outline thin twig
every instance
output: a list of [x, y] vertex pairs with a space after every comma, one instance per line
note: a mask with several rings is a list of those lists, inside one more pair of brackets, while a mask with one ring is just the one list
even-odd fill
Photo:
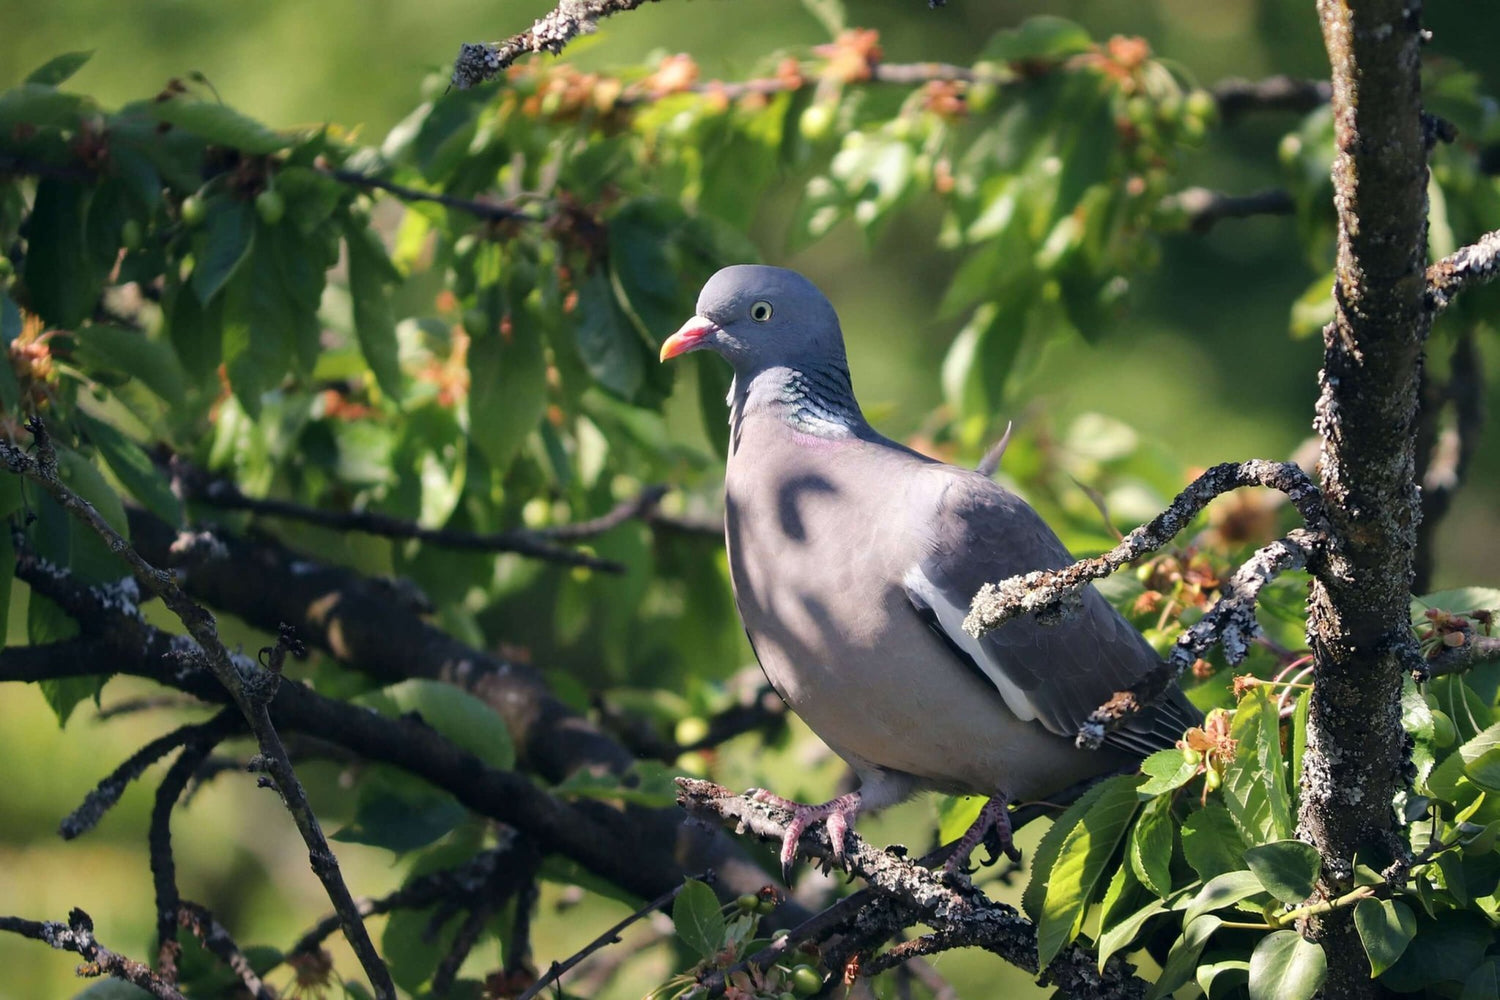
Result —
[[[189, 487], [191, 497], [218, 508], [298, 521], [337, 531], [356, 531], [388, 538], [409, 539], [461, 551], [508, 552], [566, 565], [580, 566], [609, 573], [624, 573], [625, 567], [619, 563], [552, 543], [554, 539], [585, 538], [637, 516], [653, 507], [662, 494], [654, 488], [620, 504], [615, 510], [593, 521], [545, 532], [514, 529], [491, 533], [426, 528], [408, 520], [370, 511], [338, 511], [326, 510], [274, 498], [252, 498], [242, 494], [234, 483], [220, 478], [195, 489]], [[194, 482], [190, 475], [179, 478], [184, 485]], [[605, 524], [597, 531], [592, 529], [595, 524]]]
[[0, 442], [0, 462], [10, 471], [37, 483], [72, 516], [80, 521], [101, 538], [113, 553], [125, 560], [143, 586], [161, 599], [192, 635], [207, 666], [243, 714], [257, 740], [267, 766], [309, 850], [310, 863], [343, 920], [344, 931], [380, 1000], [395, 1000], [395, 987], [355, 908], [352, 897], [341, 876], [337, 862], [270, 719], [267, 706], [280, 678], [249, 663], [237, 664], [218, 636], [213, 615], [186, 596], [173, 575], [149, 564], [97, 510], [62, 482], [51, 442], [42, 420], [33, 416], [27, 423], [37, 450], [34, 458], [10, 443]]
[[466, 89], [493, 78], [524, 54], [546, 52], [556, 55], [578, 35], [593, 33], [599, 19], [642, 6], [647, 0], [561, 0], [557, 8], [537, 20], [530, 29], [497, 44], [466, 43], [462, 46], [453, 71], [452, 84], [457, 89]]
[[1041, 618], [1056, 618], [1066, 613], [1067, 605], [1084, 585], [1113, 573], [1139, 557], [1164, 547], [1217, 495], [1248, 486], [1266, 486], [1286, 494], [1312, 531], [1323, 534], [1327, 526], [1318, 489], [1296, 464], [1253, 460], [1241, 463], [1226, 463], [1213, 467], [1184, 489], [1160, 515], [1129, 533], [1117, 546], [1101, 556], [1080, 560], [1063, 569], [1036, 571], [984, 586], [974, 598], [963, 628], [976, 638], [1022, 614], [1031, 612]]
[[179, 901], [180, 923], [192, 932], [204, 947], [228, 966], [240, 979], [246, 991], [257, 1000], [276, 1000], [276, 993], [257, 975], [246, 956], [225, 928], [216, 920], [208, 909], [194, 902]]
[[1270, 189], [1248, 195], [1232, 195], [1202, 187], [1190, 187], [1162, 198], [1161, 208], [1169, 214], [1181, 212], [1187, 226], [1193, 233], [1204, 234], [1224, 219], [1237, 219], [1265, 215], [1289, 216], [1295, 212], [1295, 204], [1290, 193], [1282, 189]]
[[1221, 115], [1226, 121], [1231, 121], [1253, 111], [1287, 111], [1304, 113], [1329, 102], [1332, 93], [1330, 82], [1299, 79], [1286, 76], [1275, 76], [1253, 82], [1236, 78], [1225, 80], [1210, 88]]
[[75, 908], [69, 912], [67, 925], [52, 921], [42, 922], [11, 916], [0, 916], [0, 931], [9, 932], [46, 943], [54, 949], [75, 952], [86, 961], [77, 970], [78, 975], [85, 977], [109, 976], [128, 982], [161, 1000], [185, 1000], [182, 994], [143, 963], [111, 951], [98, 942], [94, 935], [92, 919], [81, 909]]
[[457, 209], [490, 222], [539, 222], [544, 220], [503, 202], [462, 198], [438, 192], [423, 190], [394, 182], [355, 170], [344, 168], [324, 168], [317, 171], [325, 176], [352, 186], [367, 189], [378, 189], [394, 195], [403, 202], [429, 202]]
[[1435, 315], [1445, 310], [1457, 295], [1466, 289], [1488, 283], [1500, 275], [1500, 229], [1486, 234], [1474, 243], [1461, 248], [1428, 267], [1426, 304], [1430, 312]]
[[[683, 885], [679, 885], [654, 899], [607, 930], [579, 951], [561, 962], [553, 962], [546, 973], [537, 979], [517, 1000], [532, 1000], [546, 988], [587, 957], [600, 949], [619, 942], [619, 935], [627, 927], [671, 903], [682, 890]], [[692, 877], [711, 882], [712, 872]]]

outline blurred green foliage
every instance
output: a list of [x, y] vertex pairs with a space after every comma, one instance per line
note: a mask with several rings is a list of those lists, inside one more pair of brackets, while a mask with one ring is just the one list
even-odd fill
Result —
[[[1301, 4], [1073, 3], [1022, 24], [1025, 5], [954, 3], [940, 13], [897, 2], [858, 7], [852, 20], [883, 33], [829, 35], [799, 4], [656, 4], [615, 20], [566, 58], [529, 61], [501, 85], [445, 94], [445, 75], [419, 76], [464, 40], [508, 33], [533, 15], [444, 6], [292, 9], [7, 5], [0, 146], [0, 244], [20, 267], [0, 284], [0, 324], [12, 361], [0, 371], [6, 432], [29, 407], [45, 406], [71, 486], [119, 521], [121, 493], [175, 524], [190, 516], [156, 460], [164, 449], [233, 478], [241, 490], [338, 510], [357, 507], [461, 532], [551, 528], [600, 513], [655, 481], [679, 485], [663, 509], [701, 517], [715, 510], [726, 374], [710, 362], [660, 368], [654, 354], [716, 267], [752, 258], [791, 262], [817, 279], [841, 308], [860, 391], [875, 421], [928, 451], [971, 463], [1012, 416], [1023, 425], [1003, 469], [1077, 550], [1097, 550], [1172, 496], [1194, 463], [1291, 452], [1308, 424], [1331, 251], [1327, 112], [1222, 122], [1204, 89], [1226, 74], [1323, 73], [1311, 13]], [[713, 542], [628, 523], [588, 543], [623, 576], [283, 526], [282, 537], [322, 557], [414, 581], [456, 636], [525, 650], [580, 709], [613, 698], [666, 731], [692, 726], [732, 701], [731, 676], [749, 661]], [[1098, 939], [1124, 950], [1149, 923], [1170, 924], [1219, 877], [1238, 875], [1250, 901], [1275, 890], [1274, 878], [1188, 847], [1229, 832], [1280, 851], [1297, 750], [1282, 751], [1254, 689], [1233, 723], [1252, 756], [1223, 781], [1225, 805], [1188, 812], [1177, 790], [1213, 769], [1157, 762], [1172, 787], [1111, 786], [1058, 823], [1035, 855], [1075, 859], [1071, 883], [1031, 900], [1050, 948], [1079, 933], [1091, 902], [1103, 910]], [[0, 753], [56, 761], [59, 781], [8, 788], [0, 898], [35, 917], [83, 904], [118, 950], [151, 953], [142, 845], [145, 804], [138, 788], [83, 845], [54, 846], [48, 831], [113, 761], [159, 730], [150, 716], [54, 731], [100, 691], [93, 680], [6, 695]], [[263, 801], [220, 778], [185, 813], [184, 884], [248, 940], [283, 946], [324, 908]], [[356, 792], [331, 765], [312, 765], [309, 781], [359, 893], [373, 894], [489, 843], [457, 804], [395, 773], [363, 774]], [[1109, 590], [1161, 649], [1193, 622], [1235, 556], [1274, 535], [1286, 512], [1257, 497], [1219, 504], [1197, 538]], [[1464, 137], [1434, 160], [1434, 252], [1500, 226], [1500, 195], [1479, 154], [1498, 141], [1494, 80], [1434, 57], [1427, 92]], [[740, 742], [677, 767], [811, 798], [826, 793], [839, 769], [797, 729], [763, 754]], [[1500, 464], [1489, 448], [1451, 521], [1440, 567], [1449, 582], [1480, 578], [1500, 552], [1492, 505]], [[1483, 755], [1440, 746], [1413, 702], [1413, 724], [1440, 820], [1469, 837], [1489, 780]], [[481, 707], [416, 688], [388, 689], [322, 661], [304, 674], [319, 689], [422, 716], [465, 746]], [[1283, 184], [1298, 204], [1295, 219], [1230, 221], [1199, 237], [1162, 200], [1192, 183], [1238, 193]], [[52, 504], [32, 498], [34, 545], [93, 581], [119, 576], [118, 565]], [[73, 990], [68, 957], [0, 938], [18, 996]], [[583, 917], [555, 916], [566, 887], [544, 898], [538, 953], [565, 955], [621, 904], [588, 894]], [[415, 993], [441, 957], [404, 916], [385, 927], [399, 982]], [[54, 607], [11, 589], [9, 641], [45, 642], [73, 627]], [[659, 948], [631, 961], [615, 990], [635, 994], [696, 959]], [[1285, 649], [1301, 645], [1297, 581], [1272, 589], [1262, 614]], [[1431, 922], [1461, 908], [1440, 854], [1412, 883]], [[1500, 16], [1484, 9], [1439, 32], [1434, 52], [1474, 53]], [[1437, 371], [1461, 328], [1494, 322], [1493, 297], [1456, 306], [1434, 337]], [[894, 83], [867, 79], [880, 65], [953, 58], [967, 75]], [[931, 805], [918, 804], [864, 827], [874, 838], [929, 839]], [[1130, 849], [1125, 862], [1066, 850], [1099, 823]], [[1395, 954], [1410, 908], [1368, 916], [1374, 948]], [[1212, 928], [1184, 919], [1176, 966], [1192, 968]], [[1228, 707], [1227, 669], [1207, 663], [1194, 698]], [[1271, 933], [1266, 968], [1302, 971], [1312, 959]], [[994, 979], [983, 959], [956, 958], [943, 970], [967, 989]], [[561, 795], [619, 797], [619, 784], [578, 779], [555, 789]], [[1480, 738], [1496, 691], [1459, 696]], [[642, 766], [637, 801], [663, 801], [666, 772]], [[478, 975], [497, 965], [497, 926], [466, 970]], [[85, 891], [55, 874], [78, 856], [95, 878]], [[451, 202], [386, 196], [369, 179], [442, 195]], [[742, 94], [700, 85], [713, 76], [769, 81]], [[1247, 669], [1274, 675], [1287, 661], [1261, 648]], [[1238, 950], [1201, 987], [1236, 984]], [[507, 739], [474, 748], [507, 762]], [[24, 497], [8, 483], [4, 512], [21, 511]], [[112, 681], [105, 703], [138, 689]]]

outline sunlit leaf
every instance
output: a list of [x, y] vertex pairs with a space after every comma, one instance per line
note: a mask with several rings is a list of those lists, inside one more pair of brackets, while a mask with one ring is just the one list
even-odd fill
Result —
[[1295, 930], [1281, 930], [1268, 935], [1257, 944], [1251, 955], [1249, 973], [1249, 991], [1251, 1000], [1310, 1000], [1321, 986], [1327, 974], [1327, 961], [1321, 945], [1306, 940]]
[[1415, 935], [1417, 928], [1416, 919], [1410, 908], [1400, 901], [1372, 899], [1364, 899], [1355, 905], [1354, 922], [1369, 959], [1373, 976], [1378, 976], [1397, 961]]
[[1087, 906], [1092, 900], [1109, 860], [1114, 854], [1139, 804], [1135, 777], [1120, 777], [1101, 783], [1103, 790], [1065, 835], [1057, 850], [1056, 859], [1047, 873], [1045, 896], [1037, 922], [1039, 965], [1044, 968], [1077, 933]]
[[727, 925], [718, 900], [711, 888], [700, 880], [688, 879], [673, 904], [672, 917], [677, 936], [701, 959], [712, 959], [724, 945]]

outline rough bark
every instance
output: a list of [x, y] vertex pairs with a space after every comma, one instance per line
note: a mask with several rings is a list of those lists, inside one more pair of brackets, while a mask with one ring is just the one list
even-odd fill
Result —
[[[1315, 423], [1322, 441], [1321, 486], [1332, 531], [1326, 562], [1310, 593], [1308, 638], [1316, 660], [1299, 830], [1323, 855], [1322, 893], [1331, 897], [1349, 887], [1356, 851], [1365, 859], [1392, 851], [1392, 797], [1401, 779], [1403, 743], [1399, 709], [1401, 674], [1415, 659], [1408, 609], [1420, 505], [1415, 478], [1414, 441], [1422, 349], [1430, 324], [1425, 295], [1427, 165], [1420, 112], [1420, 0], [1319, 0], [1318, 12], [1331, 64], [1337, 153], [1333, 169], [1339, 236], [1335, 289], [1336, 319], [1324, 332], [1325, 351]], [[1327, 997], [1373, 996], [1377, 992], [1347, 909], [1307, 921], [1304, 932], [1324, 943], [1329, 965]]]

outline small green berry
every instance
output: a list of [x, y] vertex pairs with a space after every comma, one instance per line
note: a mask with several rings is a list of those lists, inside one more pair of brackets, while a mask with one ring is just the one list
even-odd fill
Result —
[[261, 192], [255, 199], [255, 207], [262, 222], [268, 226], [274, 226], [281, 221], [285, 213], [285, 200], [279, 193], [272, 189], [268, 189]]
[[794, 992], [798, 995], [804, 997], [810, 997], [815, 995], [823, 989], [824, 984], [822, 978], [813, 967], [804, 964], [796, 966], [791, 972], [791, 981]]
[[743, 912], [750, 913], [758, 910], [759, 902], [759, 897], [755, 894], [751, 893], [747, 893], [739, 896], [736, 901], [737, 907]]
[[143, 239], [143, 229], [141, 223], [135, 219], [128, 219], [122, 224], [120, 237], [121, 245], [128, 250], [134, 250], [139, 248]]
[[190, 228], [198, 228], [206, 219], [207, 209], [203, 199], [195, 193], [183, 199], [180, 209], [182, 222]]

